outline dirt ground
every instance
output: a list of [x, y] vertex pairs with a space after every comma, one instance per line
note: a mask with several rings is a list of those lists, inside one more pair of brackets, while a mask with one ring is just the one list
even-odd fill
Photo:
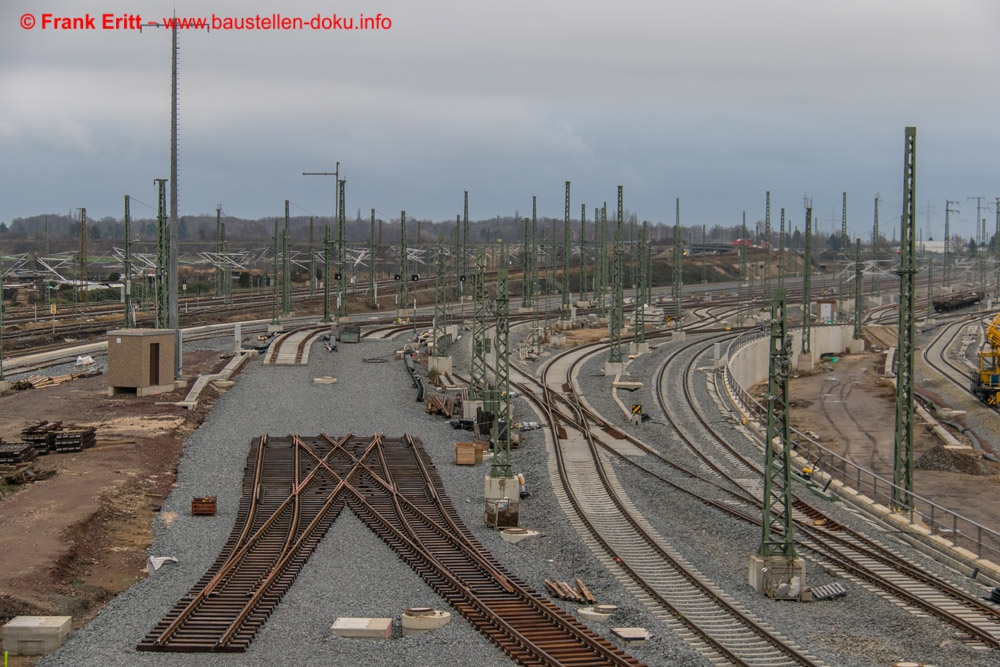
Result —
[[[880, 378], [884, 363], [884, 354], [866, 354], [839, 357], [836, 363], [823, 364], [814, 372], [791, 380], [791, 424], [803, 432], [811, 431], [817, 435], [821, 444], [864, 468], [871, 470], [885, 478], [892, 479], [894, 454], [895, 389]], [[974, 454], [966, 455], [943, 451], [936, 437], [925, 428], [916, 428], [914, 447], [914, 488], [915, 492], [984, 525], [995, 528], [1000, 527], [1000, 467]], [[996, 449], [990, 453], [1000, 453], [1000, 433], [976, 433], [984, 448]], [[964, 440], [961, 434], [952, 432], [960, 440]], [[941, 406], [959, 409], [964, 406]]]
[[[72, 615], [74, 628], [86, 624], [102, 604], [145, 575], [146, 550], [152, 539], [152, 519], [173, 485], [183, 442], [200, 425], [218, 394], [211, 384], [203, 393], [197, 411], [155, 403], [181, 400], [188, 390], [148, 397], [106, 396], [106, 378], [102, 375], [47, 388], [10, 392], [0, 397], [0, 439], [17, 442], [24, 426], [44, 420], [97, 427], [98, 445], [78, 453], [52, 453], [36, 458], [37, 470], [56, 470], [51, 478], [21, 486], [6, 487], [0, 502], [0, 612], [0, 623], [22, 614]], [[186, 353], [184, 373], [189, 378], [203, 372], [214, 372], [227, 362], [214, 352]], [[11, 665], [33, 664], [22, 657]]]

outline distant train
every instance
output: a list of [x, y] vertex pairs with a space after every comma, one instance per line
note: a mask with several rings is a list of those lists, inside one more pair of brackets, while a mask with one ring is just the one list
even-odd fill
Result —
[[932, 300], [932, 305], [935, 312], [947, 312], [980, 303], [983, 299], [983, 295], [976, 291], [965, 291], [941, 296]]

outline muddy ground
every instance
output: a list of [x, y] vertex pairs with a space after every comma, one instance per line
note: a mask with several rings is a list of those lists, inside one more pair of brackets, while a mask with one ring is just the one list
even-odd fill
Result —
[[[810, 374], [801, 374], [791, 380], [791, 423], [797, 430], [814, 432], [825, 447], [863, 467], [891, 480], [893, 476], [895, 422], [895, 389], [881, 377], [884, 366], [884, 354], [870, 352], [864, 354], [839, 357], [836, 363], [825, 362]], [[945, 452], [939, 442], [918, 417], [916, 423], [922, 426], [914, 430], [914, 491], [981, 524], [995, 528], [1000, 525], [1000, 466], [985, 459], [977, 452]], [[1000, 454], [1000, 433], [977, 433], [983, 448], [993, 454]], [[941, 405], [937, 406], [965, 410], [969, 405]], [[962, 434], [952, 431], [958, 439], [967, 441]], [[975, 409], [974, 399], [970, 396], [971, 407]]]
[[[211, 384], [202, 394], [198, 409], [193, 411], [158, 403], [182, 400], [188, 389], [152, 397], [106, 396], [106, 378], [102, 375], [47, 388], [10, 392], [0, 397], [0, 439], [19, 442], [21, 428], [40, 421], [62, 421], [64, 425], [97, 426], [98, 445], [78, 453], [52, 453], [35, 459], [36, 469], [56, 471], [49, 479], [20, 486], [0, 487], [0, 564], [0, 623], [22, 614], [72, 615], [74, 628], [85, 624], [105, 602], [145, 575], [146, 550], [152, 539], [152, 520], [173, 484], [184, 440], [200, 425], [218, 394]], [[226, 362], [215, 352], [185, 353], [184, 376], [219, 370]], [[33, 664], [31, 659], [19, 658], [12, 665]]]

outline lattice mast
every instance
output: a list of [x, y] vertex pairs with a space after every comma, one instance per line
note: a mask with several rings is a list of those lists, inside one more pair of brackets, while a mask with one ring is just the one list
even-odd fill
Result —
[[777, 284], [779, 288], [784, 288], [784, 274], [786, 269], [785, 264], [785, 244], [786, 236], [785, 209], [781, 208], [780, 213], [779, 244], [777, 264]]
[[[222, 244], [221, 217], [221, 203], [216, 210], [216, 250], [217, 256], [221, 259], [223, 252]], [[226, 270], [224, 263], [220, 261], [216, 266], [215, 273], [215, 297], [218, 298], [222, 296], [223, 280], [224, 271]]]
[[790, 559], [795, 558], [791, 464], [791, 449], [789, 415], [789, 386], [791, 339], [787, 332], [786, 296], [783, 287], [775, 291], [771, 306], [769, 369], [764, 474], [762, 533], [758, 556], [765, 559], [775, 556], [783, 556]]
[[346, 246], [345, 191], [346, 180], [338, 178], [338, 269], [341, 276], [338, 282], [338, 291], [337, 314], [338, 318], [347, 317], [347, 286], [348, 280], [347, 275]]
[[862, 313], [864, 306], [864, 300], [863, 293], [861, 288], [863, 275], [863, 271], [861, 259], [861, 239], [857, 237], [856, 242], [855, 260], [854, 299], [854, 326], [853, 339], [858, 340], [863, 337], [862, 324]]
[[525, 216], [522, 221], [523, 225], [522, 240], [522, 272], [521, 307], [528, 310], [531, 306], [530, 285], [529, 287], [530, 276], [531, 228], [531, 219]]
[[648, 230], [648, 222], [644, 221], [639, 236], [639, 268], [635, 282], [634, 339], [635, 344], [640, 344], [645, 342], [645, 314], [646, 296], [644, 280], [645, 274], [644, 267], [644, 263], [646, 243], [646, 234]]
[[761, 284], [764, 299], [766, 304], [770, 304], [771, 294], [771, 290], [770, 267], [772, 234], [771, 225], [771, 195], [770, 191], [766, 191], [764, 240], [761, 244], [765, 256], [764, 267]]
[[872, 240], [872, 258], [874, 266], [874, 270], [871, 283], [871, 294], [879, 294], [879, 282], [880, 272], [878, 264], [880, 259], [880, 242], [879, 219], [879, 196], [876, 194], [874, 206], [874, 218]]
[[571, 317], [571, 299], [569, 265], [571, 246], [570, 199], [570, 181], [565, 181], [565, 190], [564, 225], [562, 257], [562, 298], [560, 316], [560, 321], [568, 321]]
[[329, 223], [325, 224], [324, 241], [324, 264], [323, 275], [324, 297], [324, 313], [320, 323], [327, 323], [331, 322], [331, 277], [330, 273], [331, 263], [331, 248], [332, 244], [331, 235], [331, 228]]
[[447, 280], [445, 264], [445, 248], [443, 236], [440, 236], [436, 247], [435, 268], [435, 305], [433, 327], [433, 344], [432, 357], [448, 357], [447, 333], [448, 300], [447, 289]]
[[79, 246], [77, 276], [78, 289], [77, 290], [77, 301], [86, 301], [87, 297], [87, 283], [89, 279], [87, 257], [88, 253], [87, 234], [87, 221], [86, 208], [81, 208], [79, 222]]
[[166, 201], [166, 179], [153, 179], [158, 186], [157, 233], [157, 263], [155, 283], [155, 298], [156, 302], [155, 315], [156, 328], [165, 329], [169, 327], [169, 302], [168, 293], [170, 289], [169, 281], [170, 273], [170, 230], [168, 224]]
[[679, 198], [675, 198], [675, 223], [673, 231], [673, 267], [672, 296], [674, 308], [673, 317], [673, 327], [675, 331], [681, 331], [683, 327], [682, 293], [683, 279], [683, 254], [680, 221]]
[[370, 212], [370, 228], [369, 251], [369, 283], [370, 305], [373, 309], [378, 307], [377, 300], [376, 263], [377, 252], [375, 231], [376, 225], [375, 209], [373, 207]]
[[[510, 451], [511, 411], [509, 364], [509, 317], [508, 272], [506, 259], [498, 267], [496, 288], [495, 360], [496, 373], [495, 378], [495, 404], [499, 410], [494, 421], [494, 457], [490, 473], [491, 477], [513, 478]], [[500, 243], [501, 257], [506, 258], [506, 245]]]
[[611, 311], [609, 322], [610, 343], [608, 360], [610, 364], [622, 364], [621, 333], [623, 325], [623, 257], [624, 253], [623, 238], [623, 186], [618, 185], [618, 208], [616, 226], [614, 237], [613, 264], [611, 275], [612, 292], [611, 297]]
[[746, 212], [743, 211], [742, 218], [742, 228], [741, 237], [739, 245], [739, 277], [737, 313], [737, 326], [742, 328], [744, 320], [744, 310], [745, 304], [748, 298], [746, 294], [748, 274], [747, 257], [747, 240]]
[[595, 221], [599, 219], [596, 242], [597, 244], [595, 262], [595, 299], [597, 303], [597, 313], [599, 319], [607, 316], [606, 304], [607, 296], [608, 274], [607, 232], [606, 202], [599, 213], [595, 207]]
[[914, 362], [915, 266], [916, 194], [915, 190], [916, 172], [916, 127], [906, 127], [905, 132], [903, 199], [903, 210], [901, 218], [901, 248], [900, 265], [897, 271], [900, 286], [897, 353], [893, 485], [891, 507], [896, 510], [913, 510], [913, 496], [914, 391], [913, 384]]
[[486, 333], [486, 300], [485, 277], [485, 257], [483, 247], [476, 249], [475, 270], [473, 276], [473, 309], [472, 332], [472, 354], [470, 380], [470, 397], [474, 400], [483, 401], [486, 388], [486, 374], [487, 368], [486, 355], [488, 348]]
[[812, 205], [806, 205], [804, 245], [804, 260], [802, 287], [802, 331], [801, 354], [811, 356], [811, 312], [812, 308], [811, 299], [811, 247], [812, 225]]
[[288, 316], [292, 314], [291, 303], [290, 253], [290, 231], [289, 200], [285, 200], [284, 213], [284, 227], [282, 232], [281, 263], [281, 276], [282, 293], [281, 300], [282, 316]]
[[274, 223], [273, 248], [271, 281], [272, 301], [272, 318], [271, 325], [280, 325], [279, 315], [278, 296], [277, 288], [278, 284], [279, 234], [279, 224], [276, 217]]
[[950, 287], [951, 283], [951, 267], [952, 263], [951, 250], [950, 214], [960, 212], [957, 208], [952, 209], [952, 205], [958, 205], [959, 201], [946, 200], [945, 219], [945, 236], [943, 278], [943, 287]]
[[124, 260], [122, 282], [124, 313], [124, 321], [123, 328], [128, 329], [135, 328], [135, 317], [132, 300], [132, 266], [131, 233], [130, 196], [125, 194], [124, 199]]
[[310, 215], [309, 222], [309, 234], [308, 245], [309, 267], [309, 294], [310, 298], [314, 298], [317, 286], [316, 279], [314, 245], [314, 218]]
[[405, 210], [401, 211], [400, 232], [400, 240], [398, 264], [398, 271], [399, 279], [397, 282], [397, 309], [406, 307], [409, 299], [408, 288], [408, 256], [406, 232], [406, 215]]
[[587, 277], [586, 260], [586, 204], [581, 204], [580, 241], [580, 257], [579, 261], [580, 275], [580, 283], [579, 287], [580, 293], [580, 301], [587, 301], [587, 294], [586, 281]]

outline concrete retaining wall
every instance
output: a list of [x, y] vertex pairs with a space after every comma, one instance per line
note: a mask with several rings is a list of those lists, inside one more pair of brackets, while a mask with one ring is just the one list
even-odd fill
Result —
[[[791, 330], [793, 354], [791, 360], [793, 368], [802, 368], [804, 363], [808, 363], [809, 367], [820, 361], [821, 355], [829, 353], [838, 354], [863, 351], [863, 341], [853, 341], [853, 325], [811, 327], [811, 358], [802, 358], [801, 351], [802, 330], [798, 328]], [[737, 383], [744, 389], [748, 389], [754, 385], [767, 379], [769, 367], [769, 336], [765, 335], [737, 349], [728, 361], [730, 372]]]

